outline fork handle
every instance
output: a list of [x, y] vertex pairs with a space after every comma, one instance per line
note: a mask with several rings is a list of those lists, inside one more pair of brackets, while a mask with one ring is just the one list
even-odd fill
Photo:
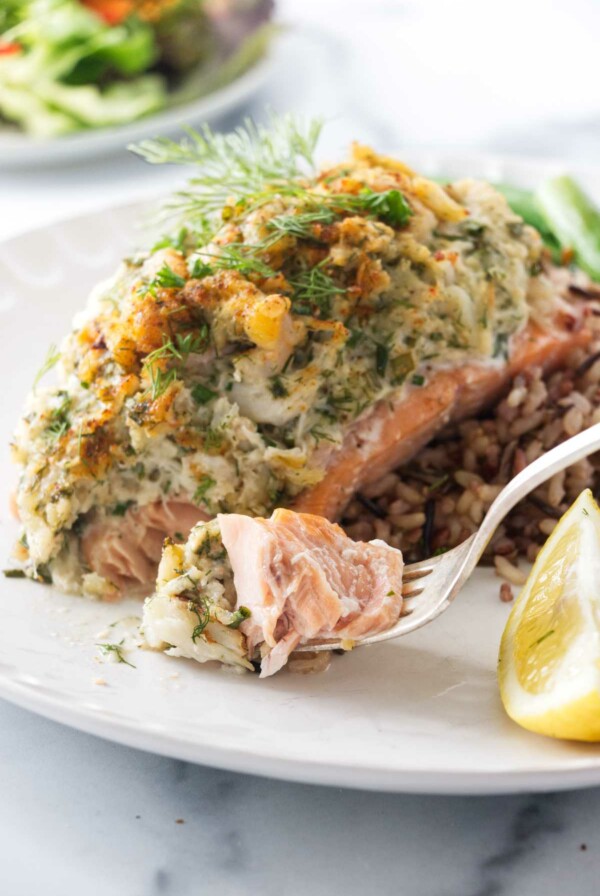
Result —
[[473, 540], [469, 554], [476, 562], [480, 558], [500, 523], [517, 503], [541, 484], [560, 471], [600, 449], [600, 423], [597, 423], [555, 447], [528, 465], [508, 483], [492, 503]]

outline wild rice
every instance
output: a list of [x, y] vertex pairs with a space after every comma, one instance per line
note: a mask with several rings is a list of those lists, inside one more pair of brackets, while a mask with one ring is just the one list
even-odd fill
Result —
[[[363, 540], [381, 536], [404, 552], [407, 563], [455, 546], [475, 531], [498, 492], [510, 479], [546, 450], [600, 420], [600, 316], [588, 318], [597, 335], [587, 351], [575, 350], [562, 369], [546, 376], [537, 368], [517, 375], [504, 399], [478, 419], [470, 419], [445, 430], [412, 461], [363, 490], [364, 502], [353, 500], [342, 523], [352, 537]], [[582, 490], [589, 486], [596, 495], [600, 490], [600, 452], [553, 477], [513, 510], [495, 534], [483, 562], [494, 563], [498, 573], [517, 586], [524, 580], [524, 572], [516, 566], [520, 557], [531, 563], [559, 518]], [[368, 500], [376, 504], [377, 514], [368, 509]]]
[[505, 557], [498, 555], [494, 556], [494, 562], [497, 574], [516, 586], [521, 586], [525, 584], [526, 578], [525, 573], [514, 565]]

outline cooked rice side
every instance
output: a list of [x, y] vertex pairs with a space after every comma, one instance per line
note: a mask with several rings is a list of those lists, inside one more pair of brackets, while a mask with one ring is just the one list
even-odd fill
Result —
[[[589, 323], [595, 334], [590, 348], [573, 352], [565, 368], [545, 376], [538, 368], [516, 376], [507, 395], [489, 413], [448, 428], [415, 459], [363, 490], [349, 505], [342, 523], [349, 535], [358, 540], [379, 538], [402, 550], [408, 563], [458, 545], [477, 529], [490, 505], [503, 486], [526, 465], [552, 447], [600, 420], [600, 310], [593, 308]], [[558, 474], [517, 505], [497, 531], [482, 562], [495, 563], [498, 574], [518, 587], [525, 581], [524, 572], [516, 566], [519, 558], [532, 562], [561, 515], [584, 488], [590, 487], [596, 496], [600, 490], [600, 452]]]

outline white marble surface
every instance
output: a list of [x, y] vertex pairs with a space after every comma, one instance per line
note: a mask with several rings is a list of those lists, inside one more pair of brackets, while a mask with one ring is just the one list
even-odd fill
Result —
[[[21, 896], [191, 894], [282, 896], [375, 893], [414, 896], [579, 896], [597, 893], [600, 864], [600, 790], [547, 796], [468, 799], [403, 797], [300, 786], [219, 772], [126, 749], [56, 725], [0, 702], [0, 893]], [[281, 36], [271, 85], [253, 106], [256, 113], [264, 106], [321, 114], [331, 120], [325, 136], [325, 153], [332, 154], [354, 136], [384, 148], [406, 144], [439, 145], [563, 157], [566, 161], [593, 163], [600, 157], [600, 97], [597, 74], [600, 5], [594, 0], [504, 0], [503, 4], [439, 0], [281, 0], [281, 18], [297, 29]], [[112, 201], [124, 201], [181, 178], [179, 171], [155, 171], [124, 153], [64, 168], [0, 172], [0, 237]]]
[[0, 760], [2, 787], [0, 815], [0, 892], [13, 896], [107, 896], [152, 896], [164, 893], [179, 896], [244, 896], [251, 893], [263, 896], [356, 896], [371, 892], [383, 896], [543, 896], [590, 896], [598, 892], [600, 790], [556, 795], [483, 798], [444, 798], [389, 795], [296, 785], [215, 771], [127, 749], [66, 729], [5, 704], [0, 711]]

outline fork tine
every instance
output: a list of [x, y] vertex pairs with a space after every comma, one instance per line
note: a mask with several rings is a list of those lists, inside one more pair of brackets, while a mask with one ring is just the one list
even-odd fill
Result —
[[403, 582], [409, 582], [417, 580], [428, 575], [433, 571], [433, 567], [414, 567], [408, 566], [404, 568], [403, 575]]
[[402, 588], [402, 598], [410, 598], [415, 597], [420, 594], [424, 591], [424, 587], [418, 587], [411, 589], [407, 586]]

